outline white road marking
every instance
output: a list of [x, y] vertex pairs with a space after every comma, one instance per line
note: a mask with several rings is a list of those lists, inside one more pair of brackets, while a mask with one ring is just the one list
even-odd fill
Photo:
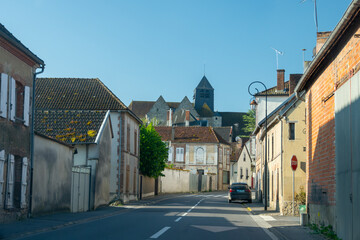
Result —
[[155, 239], [159, 237], [168, 230], [171, 228], [169, 227], [165, 227], [159, 231], [150, 237], [150, 238]]
[[260, 217], [264, 219], [266, 221], [275, 221], [276, 219], [271, 216], [264, 215], [260, 215]]
[[186, 216], [188, 213], [187, 212], [182, 215], [182, 216]]
[[204, 198], [202, 199], [198, 202], [196, 203], [198, 204], [196, 204], [188, 210], [187, 211], [187, 212], [182, 214], [182, 217], [180, 217], [175, 220], [175, 222], [178, 222], [182, 219], [180, 218], [184, 217], [189, 213], [197, 206], [204, 200]]
[[175, 222], [179, 222], [182, 218], [183, 217], [180, 217], [176, 219]]
[[278, 240], [278, 238], [271, 232], [269, 230], [272, 226], [261, 218], [260, 216], [254, 215], [247, 211], [247, 212], [252, 218], [258, 226], [262, 228], [267, 235], [273, 240]]

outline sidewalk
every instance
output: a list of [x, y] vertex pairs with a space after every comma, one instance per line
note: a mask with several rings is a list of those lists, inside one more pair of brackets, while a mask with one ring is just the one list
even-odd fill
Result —
[[269, 210], [265, 211], [263, 203], [252, 203], [250, 204], [244, 204], [248, 209], [252, 215], [258, 216], [268, 223], [268, 230], [281, 240], [302, 240], [306, 239], [321, 240], [325, 240], [326, 238], [320, 234], [315, 233], [310, 229], [306, 226], [300, 226], [300, 216], [281, 216], [279, 211]]
[[[78, 224], [89, 222], [109, 217], [127, 212], [137, 206], [139, 207], [148, 205], [153, 204], [160, 201], [171, 198], [178, 194], [169, 194], [167, 195], [161, 195], [137, 201], [131, 201], [128, 203], [118, 207], [111, 207], [107, 206], [99, 208], [93, 211], [74, 213], [67, 212], [50, 214], [49, 215], [39, 216], [32, 218], [14, 222], [2, 224], [0, 226], [0, 239], [14, 239], [29, 236], [35, 234], [54, 230], [73, 225]], [[132, 208], [128, 208], [129, 205]]]

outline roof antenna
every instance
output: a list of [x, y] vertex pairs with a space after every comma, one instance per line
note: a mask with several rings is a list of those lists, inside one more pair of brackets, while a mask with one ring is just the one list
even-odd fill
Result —
[[[316, 33], [318, 33], [318, 24], [317, 9], [317, 5], [316, 0], [314, 0], [314, 20], [316, 28]], [[308, 0], [303, 0], [299, 3], [301, 4], [307, 1]]]
[[281, 55], [285, 54], [284, 53], [274, 48], [272, 48], [276, 53], [276, 57], [277, 71], [279, 69], [278, 64], [278, 57], [279, 53]]

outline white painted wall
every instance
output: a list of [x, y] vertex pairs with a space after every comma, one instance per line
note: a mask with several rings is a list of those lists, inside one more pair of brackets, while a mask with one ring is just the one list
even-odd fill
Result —
[[[268, 115], [274, 110], [288, 98], [288, 96], [268, 96], [267, 101], [267, 113]], [[256, 124], [257, 126], [258, 122], [265, 118], [265, 104], [266, 106], [265, 96], [263, 97], [256, 97], [256, 101], [258, 105], [257, 104], [256, 111]]]
[[119, 153], [118, 155], [119, 143], [120, 135], [119, 126], [120, 122], [119, 121], [120, 113], [114, 112], [110, 112], [110, 117], [112, 125], [113, 133], [113, 137], [111, 145], [111, 158], [110, 179], [110, 193], [112, 198], [116, 193], [117, 188], [118, 190], [117, 181], [117, 176], [119, 172], [118, 167]]
[[86, 165], [87, 164], [86, 159], [86, 145], [77, 145], [75, 146], [77, 150], [77, 154], [74, 154], [74, 166]]

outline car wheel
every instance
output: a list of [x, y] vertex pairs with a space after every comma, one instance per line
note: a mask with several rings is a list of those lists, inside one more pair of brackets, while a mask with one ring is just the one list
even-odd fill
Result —
[[230, 203], [233, 201], [230, 199], [227, 201]]

